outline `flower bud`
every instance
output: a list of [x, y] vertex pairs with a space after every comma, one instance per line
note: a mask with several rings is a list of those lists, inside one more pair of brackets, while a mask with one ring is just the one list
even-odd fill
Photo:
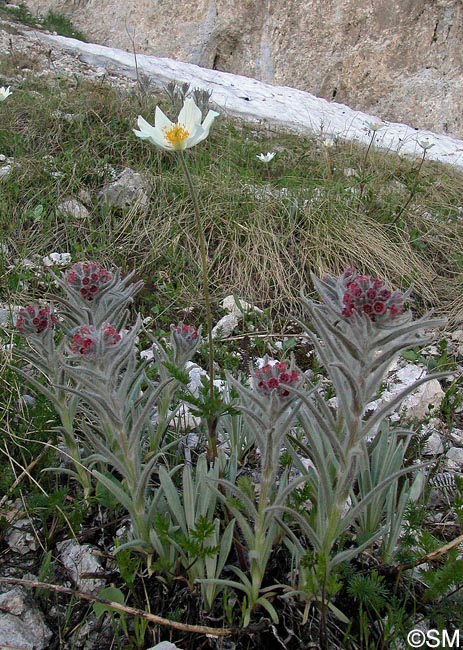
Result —
[[171, 325], [171, 343], [174, 353], [174, 362], [177, 367], [183, 368], [185, 364], [193, 357], [200, 343], [200, 329], [197, 331], [193, 326], [184, 324], [182, 322], [177, 325]]

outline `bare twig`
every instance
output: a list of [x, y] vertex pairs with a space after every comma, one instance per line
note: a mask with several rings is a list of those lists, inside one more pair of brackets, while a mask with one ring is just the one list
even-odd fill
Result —
[[431, 552], [412, 562], [406, 564], [399, 567], [401, 570], [405, 570], [413, 568], [434, 560], [440, 557], [463, 542], [463, 533], [456, 538], [435, 551]]
[[67, 594], [88, 601], [101, 603], [108, 606], [117, 611], [133, 616], [137, 616], [145, 619], [153, 623], [186, 632], [208, 635], [216, 637], [222, 637], [231, 636], [234, 631], [230, 628], [217, 628], [199, 625], [184, 624], [174, 621], [152, 614], [140, 609], [119, 604], [119, 603], [68, 588], [43, 582], [14, 578], [0, 577], [0, 583], [50, 590], [59, 593]]

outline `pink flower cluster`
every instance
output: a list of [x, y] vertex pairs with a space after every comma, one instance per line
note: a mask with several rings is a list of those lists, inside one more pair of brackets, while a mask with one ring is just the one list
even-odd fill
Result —
[[342, 284], [344, 289], [344, 293], [342, 299], [343, 306], [342, 315], [348, 317], [352, 316], [354, 312], [364, 313], [373, 321], [387, 317], [393, 319], [403, 313], [403, 295], [400, 291], [391, 292], [384, 280], [376, 279], [370, 276], [362, 275], [357, 275], [355, 269], [350, 268], [342, 275]]
[[278, 362], [272, 365], [268, 363], [256, 370], [254, 374], [257, 390], [269, 396], [273, 391], [277, 391], [280, 397], [285, 397], [289, 396], [290, 392], [286, 386], [293, 384], [299, 381], [299, 374], [294, 370], [289, 369], [287, 364], [283, 362]]
[[105, 269], [95, 262], [79, 262], [74, 264], [66, 274], [65, 278], [69, 286], [81, 295], [85, 300], [92, 301], [99, 292], [103, 286], [107, 284], [112, 279], [112, 273]]
[[198, 339], [199, 335], [194, 326], [188, 325], [182, 323], [178, 323], [180, 324], [171, 327], [172, 332], [180, 336], [184, 339], [189, 342], [193, 342]]
[[20, 309], [15, 323], [18, 330], [24, 334], [40, 334], [54, 328], [54, 326], [57, 321], [56, 317], [51, 311], [50, 307], [38, 308], [36, 305], [30, 304]]
[[93, 356], [100, 352], [104, 352], [107, 348], [112, 347], [118, 343], [122, 338], [119, 332], [108, 323], [104, 323], [99, 331], [92, 325], [79, 327], [74, 333], [69, 347], [71, 352], [76, 355], [89, 356]]

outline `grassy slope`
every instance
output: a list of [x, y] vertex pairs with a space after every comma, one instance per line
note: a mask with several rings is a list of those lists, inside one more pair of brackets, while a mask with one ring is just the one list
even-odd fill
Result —
[[[200, 196], [209, 246], [211, 283], [216, 306], [227, 293], [235, 292], [261, 306], [272, 305], [275, 314], [284, 315], [296, 309], [300, 285], [310, 283], [309, 272], [336, 271], [348, 264], [388, 278], [391, 283], [404, 287], [413, 283], [418, 304], [458, 316], [463, 268], [461, 206], [463, 174], [437, 163], [424, 165], [417, 180], [417, 162], [372, 150], [365, 162], [365, 148], [342, 142], [327, 150], [319, 140], [252, 130], [220, 119], [206, 142], [187, 153]], [[150, 95], [118, 90], [98, 81], [94, 84], [58, 79], [48, 82], [33, 74], [14, 89], [14, 94], [0, 108], [0, 152], [14, 159], [13, 173], [1, 183], [0, 227], [10, 252], [3, 261], [3, 291], [16, 289], [19, 270], [10, 268], [11, 258], [40, 257], [54, 251], [71, 252], [73, 260], [93, 258], [136, 270], [146, 280], [150, 293], [146, 307], [156, 316], [167, 311], [167, 321], [174, 312], [202, 302], [197, 263], [198, 249], [189, 196], [176, 159], [135, 138], [131, 130], [139, 113], [150, 119], [160, 98]], [[98, 200], [98, 191], [110, 180], [111, 167], [117, 174], [127, 166], [146, 175], [151, 192], [149, 208], [109, 209]], [[87, 191], [91, 218], [77, 219], [58, 214], [57, 207], [62, 199]], [[267, 168], [255, 159], [256, 152], [276, 150], [278, 155]], [[416, 194], [395, 225], [390, 224], [412, 192]], [[2, 61], [4, 79], [13, 72], [11, 57]], [[355, 170], [355, 176], [346, 176], [347, 169]], [[289, 188], [285, 196], [277, 190]]]

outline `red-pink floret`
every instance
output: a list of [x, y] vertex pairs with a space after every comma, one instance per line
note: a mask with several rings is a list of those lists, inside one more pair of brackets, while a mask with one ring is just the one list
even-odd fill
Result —
[[39, 308], [35, 305], [30, 304], [25, 307], [20, 309], [16, 321], [16, 326], [19, 331], [24, 334], [41, 334], [53, 328], [57, 320], [55, 315], [51, 311], [50, 307]]
[[288, 365], [283, 362], [278, 362], [272, 365], [268, 363], [255, 371], [256, 386], [258, 391], [268, 395], [273, 391], [277, 390], [279, 397], [286, 397], [290, 395], [290, 391], [286, 387], [299, 381], [299, 375], [297, 371], [288, 369]]
[[111, 272], [105, 269], [95, 262], [82, 263], [77, 261], [66, 274], [65, 278], [69, 286], [81, 295], [85, 300], [92, 301], [101, 289], [111, 280], [112, 276]]

